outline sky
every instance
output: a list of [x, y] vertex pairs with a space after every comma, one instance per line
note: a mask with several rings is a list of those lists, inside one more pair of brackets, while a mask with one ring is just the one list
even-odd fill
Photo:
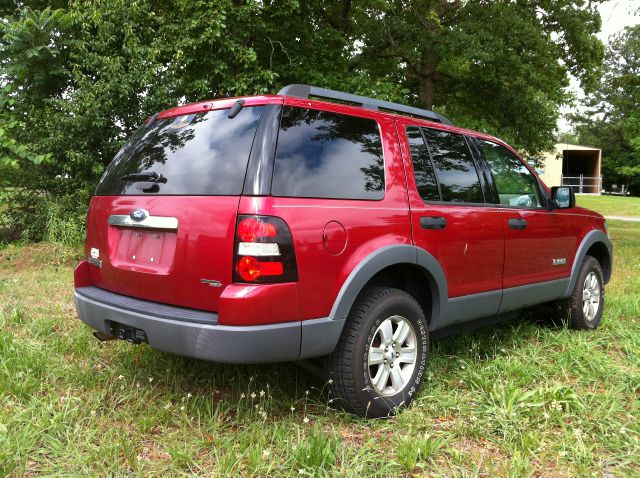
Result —
[[611, 0], [599, 5], [598, 8], [602, 18], [602, 32], [598, 35], [601, 40], [606, 42], [609, 36], [620, 31], [626, 26], [637, 25], [640, 21], [640, 16], [634, 14], [640, 7], [640, 0]]
[[[637, 13], [640, 8], [640, 0], [611, 0], [597, 6], [602, 18], [602, 29], [598, 36], [605, 44], [610, 36], [621, 31], [624, 27], [635, 25], [640, 23], [640, 14]], [[583, 98], [584, 94], [575, 79], [571, 78], [571, 89], [577, 95], [578, 99]], [[560, 131], [565, 132], [570, 130], [570, 126], [566, 119], [561, 116], [558, 122], [558, 127]], [[564, 108], [562, 114], [569, 113], [581, 108], [580, 107]]]

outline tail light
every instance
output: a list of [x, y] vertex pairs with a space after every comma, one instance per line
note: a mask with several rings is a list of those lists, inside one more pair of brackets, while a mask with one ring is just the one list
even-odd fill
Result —
[[234, 278], [234, 282], [261, 283], [291, 282], [298, 280], [297, 266], [291, 233], [285, 222], [280, 218], [269, 216], [239, 215], [237, 224], [234, 249]]

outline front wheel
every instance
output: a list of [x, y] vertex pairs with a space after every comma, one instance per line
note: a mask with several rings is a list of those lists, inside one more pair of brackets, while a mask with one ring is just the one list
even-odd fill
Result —
[[340, 340], [328, 363], [330, 370], [330, 391], [332, 403], [346, 410], [361, 416], [378, 418], [392, 415], [400, 408], [409, 404], [421, 386], [428, 361], [429, 341], [427, 322], [421, 307], [412, 296], [398, 289], [378, 287], [365, 292], [349, 314]]
[[603, 273], [600, 264], [594, 257], [586, 256], [581, 267], [575, 286], [569, 301], [570, 310], [569, 315], [569, 326], [574, 329], [589, 330], [596, 329], [601, 321], [604, 303], [604, 286]]

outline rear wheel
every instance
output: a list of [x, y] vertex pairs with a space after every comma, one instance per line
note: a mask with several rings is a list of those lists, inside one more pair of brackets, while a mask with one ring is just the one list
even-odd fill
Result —
[[394, 414], [400, 407], [407, 406], [415, 396], [422, 383], [429, 355], [429, 341], [427, 323], [421, 307], [412, 296], [398, 289], [377, 287], [366, 291], [353, 308], [348, 318], [339, 343], [328, 361], [330, 376], [330, 391], [332, 403], [348, 411], [367, 417], [385, 417]]

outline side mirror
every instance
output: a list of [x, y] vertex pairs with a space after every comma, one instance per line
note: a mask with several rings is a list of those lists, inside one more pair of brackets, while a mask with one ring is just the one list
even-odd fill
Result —
[[552, 194], [552, 199], [558, 208], [571, 208], [575, 207], [575, 196], [574, 192], [572, 188], [568, 186], [556, 186], [551, 188]]

